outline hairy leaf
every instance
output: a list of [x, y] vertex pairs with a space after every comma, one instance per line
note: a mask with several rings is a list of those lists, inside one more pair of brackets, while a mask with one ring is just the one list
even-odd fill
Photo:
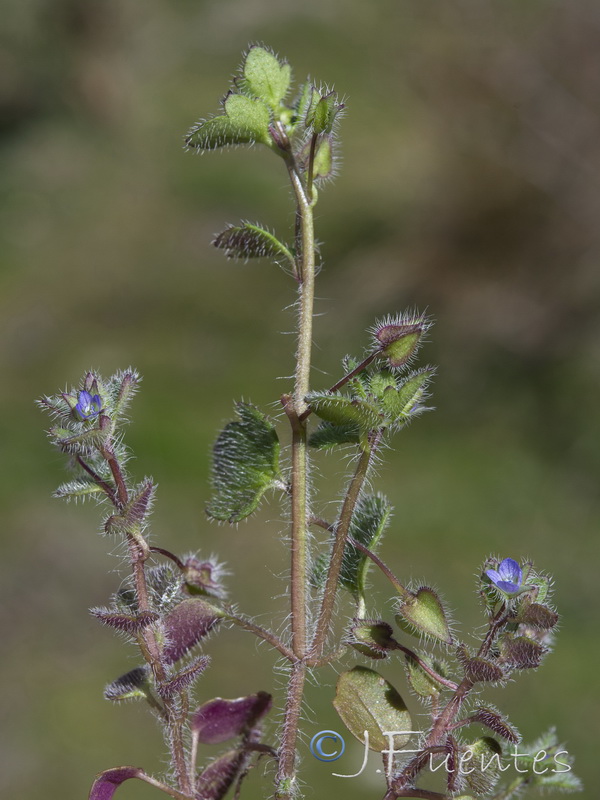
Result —
[[251, 695], [234, 699], [216, 698], [203, 704], [193, 715], [191, 721], [191, 727], [199, 742], [206, 744], [220, 743], [240, 735], [251, 728], [268, 713], [272, 705], [272, 696], [264, 691]]
[[243, 67], [243, 78], [237, 82], [238, 88], [252, 96], [257, 97], [269, 104], [275, 111], [288, 93], [291, 77], [291, 67], [286, 61], [280, 62], [274, 54], [263, 47], [257, 45], [251, 47], [246, 55]]
[[247, 222], [243, 222], [237, 226], [230, 225], [213, 239], [212, 244], [216, 247], [224, 250], [227, 257], [243, 259], [267, 257], [273, 259], [276, 263], [295, 269], [294, 257], [290, 250], [269, 231], [257, 225]]
[[398, 625], [404, 630], [416, 635], [421, 634], [434, 637], [448, 644], [452, 644], [452, 638], [445, 611], [438, 595], [432, 588], [423, 585], [409, 598], [401, 601], [396, 618]]
[[244, 752], [237, 750], [229, 750], [206, 767], [198, 777], [196, 783], [196, 797], [202, 800], [221, 800], [234, 782], [239, 772], [244, 759]]
[[[417, 661], [412, 657], [407, 655], [405, 659], [407, 672], [407, 677], [410, 684], [415, 693], [421, 697], [437, 697], [444, 688], [444, 685], [440, 683], [421, 667]], [[444, 678], [447, 674], [447, 664], [427, 654], [420, 653], [420, 658], [438, 674]]]
[[84, 499], [104, 492], [101, 488], [91, 477], [87, 479], [83, 477], [75, 480], [64, 483], [57, 488], [53, 494], [54, 498], [66, 498], [68, 502], [73, 499]]
[[[357, 503], [352, 519], [349, 532], [350, 537], [371, 550], [376, 547], [390, 519], [392, 509], [385, 497], [379, 494], [362, 496]], [[364, 594], [366, 577], [371, 560], [361, 551], [349, 542], [345, 547], [340, 576], [340, 583], [357, 598]]]
[[[361, 666], [356, 666], [352, 670], [342, 673], [338, 679], [335, 698], [333, 704], [347, 728], [361, 743], [365, 744], [365, 730], [369, 736], [369, 749], [380, 752], [389, 747], [389, 738], [383, 734], [389, 731], [411, 731], [411, 721], [409, 713], [403, 700], [394, 687], [375, 671]], [[396, 748], [404, 746], [410, 740], [410, 735], [394, 737], [394, 744]]]
[[385, 420], [374, 405], [358, 398], [351, 398], [341, 394], [333, 394], [326, 392], [311, 392], [306, 396], [306, 401], [317, 416], [326, 421], [339, 426], [356, 426], [362, 431], [368, 431], [379, 428], [385, 424]]
[[494, 709], [482, 706], [476, 709], [472, 717], [473, 721], [485, 726], [503, 738], [515, 744], [521, 741], [521, 737], [517, 731], [507, 722], [508, 721]]
[[157, 688], [159, 695], [163, 698], [168, 699], [181, 692], [193, 684], [196, 679], [203, 673], [210, 663], [210, 658], [207, 656], [200, 656], [193, 661], [182, 670], [174, 675], [170, 680]]
[[118, 787], [125, 781], [129, 779], [136, 778], [143, 780], [147, 777], [142, 769], [130, 766], [124, 766], [107, 770], [98, 774], [95, 779], [89, 795], [89, 800], [111, 800]]
[[138, 698], [146, 698], [150, 690], [149, 675], [149, 666], [145, 666], [137, 667], [125, 674], [121, 676], [106, 686], [104, 692], [104, 697], [109, 700], [116, 702]]
[[360, 431], [358, 426], [352, 424], [344, 425], [335, 425], [329, 422], [321, 422], [315, 431], [309, 437], [309, 445], [316, 449], [331, 449], [339, 445], [351, 443], [359, 443], [360, 439]]
[[247, 97], [243, 95], [230, 93], [225, 100], [224, 106], [225, 114], [200, 121], [189, 131], [186, 137], [186, 143], [188, 147], [204, 150], [211, 150], [221, 147], [243, 144], [263, 143], [270, 146], [271, 140], [269, 132], [270, 114], [266, 105], [260, 100]]
[[231, 523], [240, 521], [256, 510], [265, 491], [276, 485], [279, 479], [279, 441], [272, 423], [254, 406], [239, 402], [236, 406], [239, 420], [228, 423], [219, 435], [213, 449], [213, 470], [212, 474], [213, 496], [207, 508], [208, 516]]
[[201, 639], [205, 638], [212, 629], [224, 615], [221, 611], [204, 600], [199, 598], [195, 598], [183, 601], [169, 612], [162, 620], [165, 637], [162, 656], [165, 663], [172, 664], [181, 658], [193, 648]]
[[126, 614], [116, 610], [101, 608], [91, 608], [90, 614], [106, 625], [120, 631], [131, 634], [137, 633], [158, 620], [158, 614], [152, 611], [148, 611], [137, 613]]

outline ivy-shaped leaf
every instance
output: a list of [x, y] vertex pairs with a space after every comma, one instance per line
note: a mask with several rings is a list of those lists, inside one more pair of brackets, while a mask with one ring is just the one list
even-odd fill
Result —
[[269, 131], [269, 127], [271, 120], [269, 109], [261, 100], [252, 98], [239, 94], [230, 93], [226, 98], [224, 104], [225, 114], [200, 121], [190, 129], [186, 137], [186, 143], [188, 147], [204, 150], [211, 150], [221, 147], [243, 144], [261, 143], [271, 146], [272, 142]]
[[291, 67], [286, 61], [280, 62], [272, 52], [256, 44], [248, 50], [242, 69], [242, 78], [236, 82], [237, 88], [253, 97], [258, 97], [276, 110], [287, 95], [291, 79]]
[[218, 437], [213, 449], [213, 469], [212, 473], [213, 495], [206, 512], [212, 518], [232, 523], [240, 521], [255, 511], [266, 490], [277, 485], [279, 478], [279, 441], [272, 423], [255, 407], [246, 403], [236, 403], [239, 420], [228, 423]]

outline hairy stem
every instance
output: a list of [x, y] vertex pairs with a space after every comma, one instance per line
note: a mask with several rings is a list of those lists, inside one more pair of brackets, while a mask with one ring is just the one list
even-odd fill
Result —
[[394, 649], [402, 652], [417, 663], [419, 667], [438, 683], [454, 691], [458, 690], [458, 685], [452, 681], [444, 678], [440, 675], [412, 650], [397, 642], [394, 644]]
[[292, 665], [288, 688], [285, 717], [279, 754], [279, 765], [277, 775], [277, 798], [288, 800], [291, 796], [295, 775], [297, 735], [301, 712], [306, 670], [303, 660], [307, 649], [308, 521], [307, 438], [306, 423], [299, 419], [307, 407], [305, 399], [310, 387], [315, 274], [315, 245], [312, 203], [304, 188], [291, 154], [286, 161], [296, 201], [296, 219], [297, 223], [296, 254], [299, 289], [299, 314], [294, 393], [292, 398], [284, 398], [283, 403], [292, 429], [290, 490], [291, 496], [291, 573], [290, 580], [292, 649], [296, 662]]
[[395, 575], [387, 565], [374, 553], [361, 543], [356, 540], [352, 537], [348, 537], [348, 542], [366, 555], [383, 573], [389, 580], [402, 598], [409, 599], [411, 596], [410, 592], [403, 586]]
[[223, 610], [226, 614], [226, 618], [233, 622], [240, 627], [253, 633], [258, 637], [268, 642], [286, 658], [292, 662], [297, 660], [293, 651], [284, 644], [280, 640], [274, 633], [260, 626], [244, 616], [237, 614], [234, 610], [227, 606], [222, 606]]
[[351, 522], [356, 505], [359, 499], [375, 452], [383, 432], [377, 431], [370, 436], [367, 448], [362, 451], [357, 464], [355, 472], [348, 487], [335, 531], [335, 535], [326, 582], [322, 597], [321, 606], [314, 637], [310, 653], [311, 659], [320, 660], [329, 633], [341, 568]]
[[[379, 352], [375, 351], [368, 356], [356, 367], [340, 379], [326, 391], [332, 394], [337, 391], [367, 367], [379, 356]], [[312, 409], [309, 407], [301, 414], [300, 418], [302, 421], [308, 417], [312, 413]]]
[[[177, 777], [179, 789], [186, 795], [192, 794], [193, 787], [186, 763], [186, 750], [184, 738], [184, 728], [186, 720], [181, 710], [186, 708], [187, 698], [180, 698], [181, 703], [175, 698], [163, 699], [165, 720], [167, 728], [172, 761]], [[149, 595], [145, 572], [145, 564], [150, 552], [147, 542], [138, 530], [133, 530], [127, 533], [127, 539], [134, 582], [138, 612], [149, 612], [153, 610]], [[142, 630], [138, 637], [139, 648], [152, 671], [156, 684], [160, 686], [166, 683], [168, 679], [161, 657], [161, 650], [153, 626], [150, 625]], [[111, 498], [117, 511], [122, 511], [129, 501], [129, 493], [122, 468], [111, 444], [107, 443], [101, 448], [100, 453], [109, 466], [117, 488], [116, 495]]]
[[279, 751], [279, 761], [277, 775], [277, 785], [276, 796], [277, 800], [289, 800], [295, 793], [295, 779], [296, 745], [301, 713], [302, 703], [306, 673], [306, 665], [299, 661], [292, 666], [288, 689], [284, 723], [281, 745]]
[[84, 460], [80, 455], [76, 455], [76, 463], [84, 470], [105, 493], [111, 502], [115, 505], [116, 499], [115, 494], [111, 486], [98, 475]]
[[[465, 677], [458, 686], [447, 704], [435, 721], [429, 734], [424, 743], [424, 749], [438, 746], [447, 734], [454, 726], [455, 719], [474, 685], [472, 681]], [[505, 608], [504, 604], [490, 621], [488, 630], [478, 651], [478, 657], [485, 657], [489, 651], [498, 633], [506, 621]], [[417, 754], [409, 763], [402, 772], [395, 780], [393, 784], [394, 791], [404, 790], [414, 782], [419, 772], [424, 766], [420, 759], [420, 754]]]

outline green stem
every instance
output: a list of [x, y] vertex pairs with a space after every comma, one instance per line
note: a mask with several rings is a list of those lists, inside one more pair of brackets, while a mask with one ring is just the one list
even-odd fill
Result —
[[314, 637], [310, 652], [311, 660], [319, 660], [322, 655], [330, 629], [335, 600], [344, 553], [346, 547], [350, 526], [356, 505], [358, 501], [374, 455], [382, 435], [382, 431], [377, 431], [370, 436], [368, 447], [361, 452], [354, 475], [350, 481], [335, 530], [335, 535], [326, 582], [322, 597], [321, 606]]
[[314, 168], [314, 163], [318, 138], [318, 134], [313, 134], [311, 139], [310, 148], [307, 182], [307, 196], [312, 199]]
[[308, 527], [308, 467], [306, 423], [299, 419], [307, 407], [305, 399], [310, 387], [315, 275], [315, 241], [312, 203], [307, 195], [292, 157], [288, 156], [286, 162], [296, 200], [297, 237], [296, 244], [297, 273], [299, 284], [299, 313], [294, 395], [282, 399], [292, 429], [290, 494], [291, 498], [291, 572], [290, 581], [292, 648], [295, 660], [292, 666], [288, 687], [285, 717], [279, 753], [276, 796], [281, 800], [289, 800], [293, 793], [296, 764], [296, 745], [302, 705], [306, 670], [304, 663], [307, 647]]

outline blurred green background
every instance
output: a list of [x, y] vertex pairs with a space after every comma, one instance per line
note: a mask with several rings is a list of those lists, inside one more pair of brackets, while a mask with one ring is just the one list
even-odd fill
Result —
[[[293, 283], [269, 263], [231, 264], [209, 246], [212, 235], [229, 222], [256, 218], [285, 234], [294, 220], [283, 164], [260, 148], [196, 157], [181, 150], [182, 134], [198, 117], [214, 112], [247, 43], [262, 40], [290, 60], [299, 81], [310, 75], [348, 95], [340, 176], [322, 192], [316, 215], [324, 265], [318, 292], [314, 386], [327, 387], [337, 376], [340, 356], [363, 351], [366, 329], [376, 317], [412, 306], [426, 308], [438, 320], [422, 358], [440, 365], [433, 398], [437, 409], [401, 435], [377, 482], [397, 509], [382, 552], [400, 575], [437, 584], [466, 626], [483, 623], [474, 592], [474, 572], [489, 553], [533, 560], [554, 575], [562, 625], [555, 650], [538, 674], [524, 674], [496, 699], [528, 739], [555, 723], [588, 787], [581, 797], [596, 798], [598, 694], [598, 529], [600, 297], [600, 110], [600, 9], [594, 0], [344, 0], [127, 0], [4, 0], [0, 55], [1, 268], [2, 538], [0, 617], [2, 621], [0, 791], [19, 800], [85, 798], [94, 772], [123, 763], [163, 770], [162, 742], [153, 720], [137, 705], [115, 707], [102, 700], [103, 684], [135, 665], [135, 654], [87, 615], [86, 608], [103, 603], [119, 583], [118, 547], [97, 535], [98, 508], [53, 502], [49, 494], [63, 478], [64, 459], [48, 447], [34, 398], [76, 382], [90, 365], [107, 374], [133, 363], [145, 376], [128, 434], [135, 475], [152, 474], [160, 483], [153, 528], [156, 541], [175, 550], [217, 554], [231, 566], [231, 596], [260, 620], [283, 625], [286, 560], [281, 509], [274, 502], [237, 529], [211, 525], [204, 519], [210, 445], [236, 397], [274, 408], [293, 368], [293, 324]], [[282, 698], [283, 679], [267, 650], [241, 632], [225, 631], [210, 642], [215, 664], [199, 687], [199, 699], [268, 690]], [[302, 745], [308, 798], [382, 796], [374, 761], [367, 775], [346, 782], [329, 774], [356, 770], [360, 747], [332, 766], [315, 761]], [[306, 738], [324, 728], [343, 729], [330, 704], [337, 673], [326, 668], [309, 688]], [[339, 498], [344, 461], [320, 457], [323, 491]], [[123, 800], [150, 797], [155, 790], [132, 781], [119, 791]], [[390, 614], [387, 588], [377, 579], [372, 611]], [[248, 779], [247, 798], [269, 796], [257, 773]], [[403, 691], [400, 664], [385, 664], [381, 671]]]

